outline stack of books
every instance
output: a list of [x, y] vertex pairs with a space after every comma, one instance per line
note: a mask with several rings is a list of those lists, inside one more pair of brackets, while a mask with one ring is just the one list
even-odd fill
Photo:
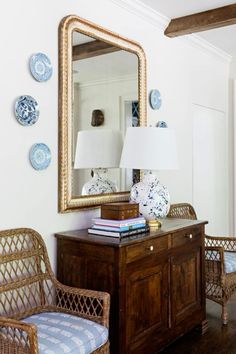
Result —
[[88, 229], [88, 233], [93, 234], [114, 237], [119, 237], [119, 238], [128, 236], [135, 235], [142, 233], [147, 232], [147, 227], [145, 218], [141, 216], [138, 217], [129, 219], [119, 220], [106, 219], [102, 218], [97, 218], [93, 219], [93, 225], [92, 227]]

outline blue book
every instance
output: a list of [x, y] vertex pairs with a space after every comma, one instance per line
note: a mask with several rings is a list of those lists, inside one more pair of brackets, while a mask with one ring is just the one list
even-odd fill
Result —
[[135, 224], [129, 226], [125, 226], [117, 227], [94, 224], [92, 228], [95, 229], [109, 231], [115, 231], [120, 232], [132, 230], [144, 227], [146, 226], [146, 223], [142, 222], [141, 223]]

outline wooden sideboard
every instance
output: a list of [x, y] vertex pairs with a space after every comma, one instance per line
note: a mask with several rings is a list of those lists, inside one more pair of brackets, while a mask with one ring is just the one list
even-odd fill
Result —
[[204, 229], [206, 222], [176, 219], [165, 219], [160, 230], [151, 233], [134, 236], [120, 240], [116, 238], [88, 234], [86, 230], [69, 231], [57, 233], [57, 276], [61, 282], [70, 286], [106, 291], [111, 294], [110, 336], [111, 348], [111, 354], [153, 354], [181, 335], [197, 326], [204, 332], [208, 326], [205, 317], [205, 289], [204, 266]]

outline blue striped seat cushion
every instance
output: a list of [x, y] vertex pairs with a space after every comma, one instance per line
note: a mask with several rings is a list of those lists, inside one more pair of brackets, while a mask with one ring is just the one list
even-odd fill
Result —
[[39, 349], [39, 354], [87, 354], [103, 345], [108, 340], [108, 329], [105, 327], [92, 321], [68, 314], [57, 312], [45, 312], [28, 317], [24, 319], [24, 322], [29, 323], [33, 323], [37, 326]]
[[225, 269], [225, 273], [229, 273], [236, 272], [236, 252], [226, 252], [225, 250], [224, 255], [224, 261]]

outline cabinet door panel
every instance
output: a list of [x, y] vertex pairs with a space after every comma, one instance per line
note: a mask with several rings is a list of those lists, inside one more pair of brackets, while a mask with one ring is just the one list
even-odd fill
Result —
[[147, 267], [144, 266], [144, 262], [140, 263], [141, 267], [136, 267], [136, 270], [128, 275], [127, 284], [127, 304], [126, 319], [127, 337], [129, 341], [133, 341], [139, 334], [142, 334], [144, 330], [149, 330], [155, 326], [157, 328], [167, 328], [168, 310], [168, 267], [167, 260], [161, 264], [157, 264], [156, 258], [154, 265]]
[[100, 261], [92, 259], [88, 259], [85, 266], [86, 270], [86, 288], [91, 289], [102, 291], [106, 291], [110, 293], [110, 295], [113, 295], [115, 289], [114, 288], [114, 269], [113, 265], [105, 261]]
[[58, 280], [60, 280], [65, 284], [74, 287], [84, 287], [86, 286], [85, 277], [85, 263], [83, 258], [82, 257], [69, 254], [65, 253], [63, 256], [62, 269], [63, 278]]
[[182, 255], [178, 255], [171, 257], [171, 288], [172, 320], [172, 326], [176, 325], [194, 312], [201, 309], [201, 288], [200, 290], [201, 282], [200, 266], [201, 248], [197, 247]]

